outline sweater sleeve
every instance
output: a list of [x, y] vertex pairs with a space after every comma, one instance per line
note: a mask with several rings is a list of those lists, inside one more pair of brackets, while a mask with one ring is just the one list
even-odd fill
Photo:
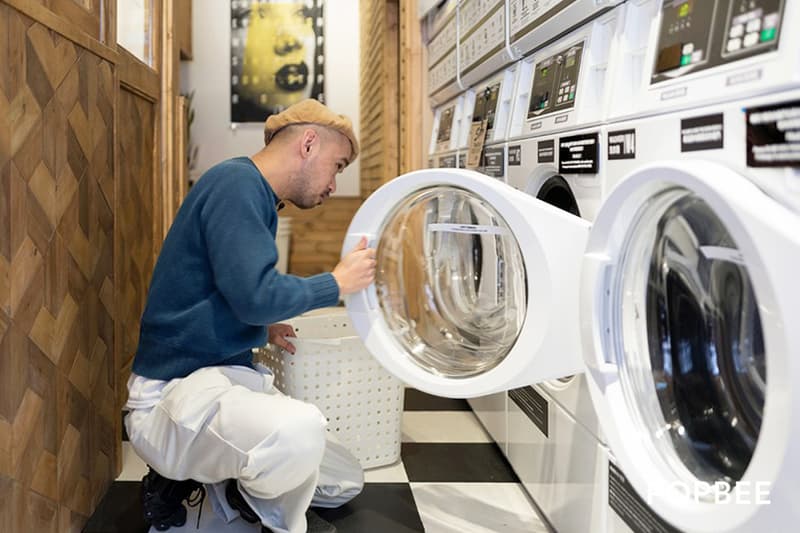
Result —
[[339, 288], [331, 273], [325, 273], [306, 278], [282, 274], [275, 269], [278, 257], [277, 247], [269, 228], [270, 216], [277, 217], [277, 213], [269, 203], [269, 198], [260, 177], [254, 179], [249, 176], [238, 176], [234, 179], [224, 180], [211, 191], [201, 211], [201, 225], [216, 286], [235, 314], [242, 322], [255, 325], [265, 325], [287, 319], [312, 309], [337, 304], [339, 296]]

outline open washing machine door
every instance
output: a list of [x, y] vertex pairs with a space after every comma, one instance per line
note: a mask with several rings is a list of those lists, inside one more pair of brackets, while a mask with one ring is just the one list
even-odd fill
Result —
[[800, 335], [797, 328], [800, 310], [797, 270], [800, 260], [800, 227], [797, 214], [782, 207], [740, 174], [715, 163], [693, 161], [656, 164], [643, 167], [626, 177], [605, 201], [591, 230], [582, 271], [581, 316], [586, 374], [597, 413], [612, 452], [636, 490], [657, 514], [681, 530], [700, 532], [784, 530], [799, 520], [800, 468]]
[[349, 228], [342, 251], [349, 251], [363, 235], [377, 251], [378, 266], [375, 284], [345, 299], [352, 324], [373, 356], [392, 374], [410, 385], [432, 394], [456, 398], [480, 396], [578, 372], [584, 367], [580, 355], [580, 330], [578, 309], [581, 260], [590, 224], [474, 171], [450, 169], [414, 171], [391, 181], [372, 194], [357, 212]]

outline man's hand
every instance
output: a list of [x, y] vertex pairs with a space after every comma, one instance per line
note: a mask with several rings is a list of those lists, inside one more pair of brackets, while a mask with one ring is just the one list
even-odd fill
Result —
[[376, 269], [376, 250], [371, 248], [367, 248], [367, 238], [363, 236], [354, 249], [350, 252], [337, 264], [332, 273], [339, 286], [341, 295], [351, 294], [367, 287], [374, 281]]
[[285, 337], [297, 337], [291, 325], [287, 324], [279, 323], [268, 326], [268, 342], [273, 345], [281, 348], [294, 355], [296, 349], [294, 345], [288, 341]]

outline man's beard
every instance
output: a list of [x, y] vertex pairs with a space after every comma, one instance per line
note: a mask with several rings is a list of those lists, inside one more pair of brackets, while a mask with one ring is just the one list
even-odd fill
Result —
[[301, 209], [312, 209], [320, 206], [329, 196], [329, 195], [323, 194], [313, 196], [305, 196], [301, 197], [298, 201], [289, 200], [297, 207]]

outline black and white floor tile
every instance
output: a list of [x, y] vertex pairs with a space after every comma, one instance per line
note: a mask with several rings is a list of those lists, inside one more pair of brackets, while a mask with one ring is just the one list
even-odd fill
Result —
[[[363, 493], [342, 508], [318, 511], [320, 515], [335, 525], [340, 533], [408, 533], [413, 532], [444, 533], [545, 533], [549, 528], [539, 517], [519, 481], [499, 449], [484, 430], [465, 401], [437, 398], [412, 389], [406, 390], [401, 461], [393, 465], [367, 470], [365, 476], [366, 483]], [[149, 530], [143, 520], [139, 495], [140, 483], [147, 466], [137, 457], [128, 443], [124, 442], [123, 470], [84, 529], [85, 533], [143, 533]], [[200, 526], [197, 530], [197, 509], [191, 509], [185, 526], [170, 531], [254, 533], [259, 529], [238, 519], [227, 525], [217, 518], [206, 501], [200, 517]]]

